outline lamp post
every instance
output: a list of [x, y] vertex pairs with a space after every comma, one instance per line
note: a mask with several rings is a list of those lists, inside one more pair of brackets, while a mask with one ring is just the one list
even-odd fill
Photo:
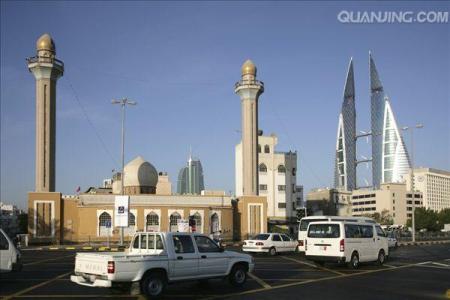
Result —
[[415, 198], [414, 177], [414, 142], [413, 135], [414, 129], [419, 129], [423, 128], [423, 124], [417, 124], [414, 126], [409, 126], [411, 127], [406, 126], [402, 128], [402, 130], [411, 132], [410, 133], [411, 155], [411, 161], [410, 186], [412, 198], [412, 242], [415, 242]]
[[[125, 134], [125, 130], [124, 126], [125, 118], [125, 109], [126, 105], [136, 105], [137, 103], [126, 98], [124, 98], [117, 100], [113, 99], [111, 104], [120, 104], [121, 106], [121, 195], [124, 195], [124, 154]], [[123, 245], [124, 235], [124, 229], [125, 228], [121, 227], [120, 236], [120, 243], [121, 247]]]

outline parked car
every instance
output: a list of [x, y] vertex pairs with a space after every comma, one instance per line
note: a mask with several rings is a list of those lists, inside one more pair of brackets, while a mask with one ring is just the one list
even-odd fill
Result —
[[230, 251], [226, 251], [205, 235], [193, 233], [159, 233], [141, 232], [136, 233], [129, 248], [125, 252], [89, 253], [77, 253], [75, 263], [75, 274], [71, 276], [71, 281], [84, 286], [109, 288], [125, 283], [139, 284], [142, 292], [150, 297], [159, 297], [169, 283], [188, 280], [205, 280], [213, 278], [227, 278], [233, 286], [242, 286], [246, 281], [248, 272], [253, 272], [254, 264], [251, 255]]
[[388, 245], [389, 248], [397, 248], [398, 246], [398, 242], [396, 237], [394, 233], [394, 232], [391, 231], [387, 233], [387, 237]]
[[311, 260], [318, 264], [322, 265], [326, 262], [346, 263], [352, 268], [358, 268], [361, 262], [376, 262], [381, 266], [385, 261], [389, 254], [388, 244], [386, 236], [380, 225], [366, 222], [332, 221], [326, 222], [314, 222], [309, 224], [307, 232], [307, 237], [305, 247], [305, 255], [308, 260]]
[[256, 253], [261, 252], [269, 253], [271, 255], [275, 255], [280, 252], [292, 252], [296, 251], [297, 245], [297, 241], [292, 239], [285, 234], [271, 233], [265, 233], [256, 235], [253, 239], [249, 240], [244, 240], [242, 248], [243, 252], [252, 252]]
[[21, 270], [22, 266], [21, 259], [21, 254], [19, 250], [15, 246], [13, 242], [4, 231], [0, 227], [0, 272], [4, 272], [17, 271]]
[[332, 221], [346, 220], [350, 221], [367, 222], [375, 223], [375, 221], [368, 217], [350, 217], [330, 216], [308, 216], [301, 219], [299, 223], [298, 234], [298, 252], [305, 252], [305, 242], [307, 235], [307, 230], [308, 226], [311, 222]]

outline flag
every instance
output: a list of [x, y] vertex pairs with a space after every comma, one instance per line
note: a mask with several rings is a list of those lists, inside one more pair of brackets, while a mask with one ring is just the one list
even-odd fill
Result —
[[76, 193], [79, 193], [81, 189], [79, 185], [76, 190]]

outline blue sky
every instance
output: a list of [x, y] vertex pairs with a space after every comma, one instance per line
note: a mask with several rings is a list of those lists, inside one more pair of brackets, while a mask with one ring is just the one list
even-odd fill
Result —
[[[350, 57], [354, 57], [358, 130], [368, 130], [370, 126], [369, 104], [368, 51], [372, 50], [385, 90], [390, 97], [399, 126], [423, 123], [425, 127], [415, 134], [415, 164], [450, 170], [450, 47], [449, 24], [340, 24], [336, 16], [341, 10], [356, 11], [449, 11], [449, 2], [329, 2], [171, 2], [63, 2], [1, 1], [1, 201], [15, 203], [26, 208], [27, 192], [34, 190], [35, 104], [35, 81], [26, 66], [25, 58], [35, 55], [35, 40], [46, 31], [55, 39], [58, 58], [65, 62], [65, 74], [57, 84], [57, 191], [71, 194], [79, 186], [83, 189], [100, 185], [102, 180], [111, 176], [111, 170], [120, 168], [120, 108], [109, 103], [114, 98], [128, 97], [139, 103], [127, 111], [126, 162], [140, 154], [160, 171], [167, 171], [175, 189], [178, 170], [184, 166], [191, 146], [195, 156], [202, 160], [206, 188], [234, 191], [234, 145], [240, 141], [240, 100], [233, 90], [234, 83], [240, 78], [240, 65], [250, 57], [258, 67], [258, 78], [265, 82], [265, 92], [260, 99], [260, 127], [267, 134], [274, 132], [279, 136], [279, 150], [298, 150], [299, 183], [307, 189], [332, 185], [334, 150], [338, 119], [346, 71]], [[81, 102], [106, 146], [106, 151], [83, 114], [76, 98]], [[358, 170], [360, 183], [371, 179], [369, 169], [362, 165]], [[358, 143], [360, 155], [370, 156], [369, 145], [363, 139]]]

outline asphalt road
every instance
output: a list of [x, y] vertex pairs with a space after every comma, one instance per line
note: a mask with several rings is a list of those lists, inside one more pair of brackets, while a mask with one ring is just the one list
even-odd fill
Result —
[[[357, 270], [349, 270], [345, 266], [327, 265], [323, 268], [315, 266], [298, 254], [288, 254], [272, 257], [265, 255], [255, 255], [255, 272], [251, 274], [246, 285], [241, 288], [234, 288], [223, 280], [212, 280], [206, 285], [201, 285], [196, 282], [190, 282], [168, 285], [164, 299], [332, 299], [450, 299], [450, 244], [435, 245], [411, 246], [401, 247], [391, 252], [391, 256], [385, 265], [381, 267], [370, 264], [364, 264]], [[75, 251], [28, 250], [23, 252], [24, 269], [20, 272], [0, 274], [0, 298], [5, 299], [78, 299], [96, 299], [100, 298], [117, 299], [133, 299], [144, 298], [141, 296], [133, 296], [122, 291], [107, 289], [83, 287], [70, 282], [69, 277], [73, 270]]]

